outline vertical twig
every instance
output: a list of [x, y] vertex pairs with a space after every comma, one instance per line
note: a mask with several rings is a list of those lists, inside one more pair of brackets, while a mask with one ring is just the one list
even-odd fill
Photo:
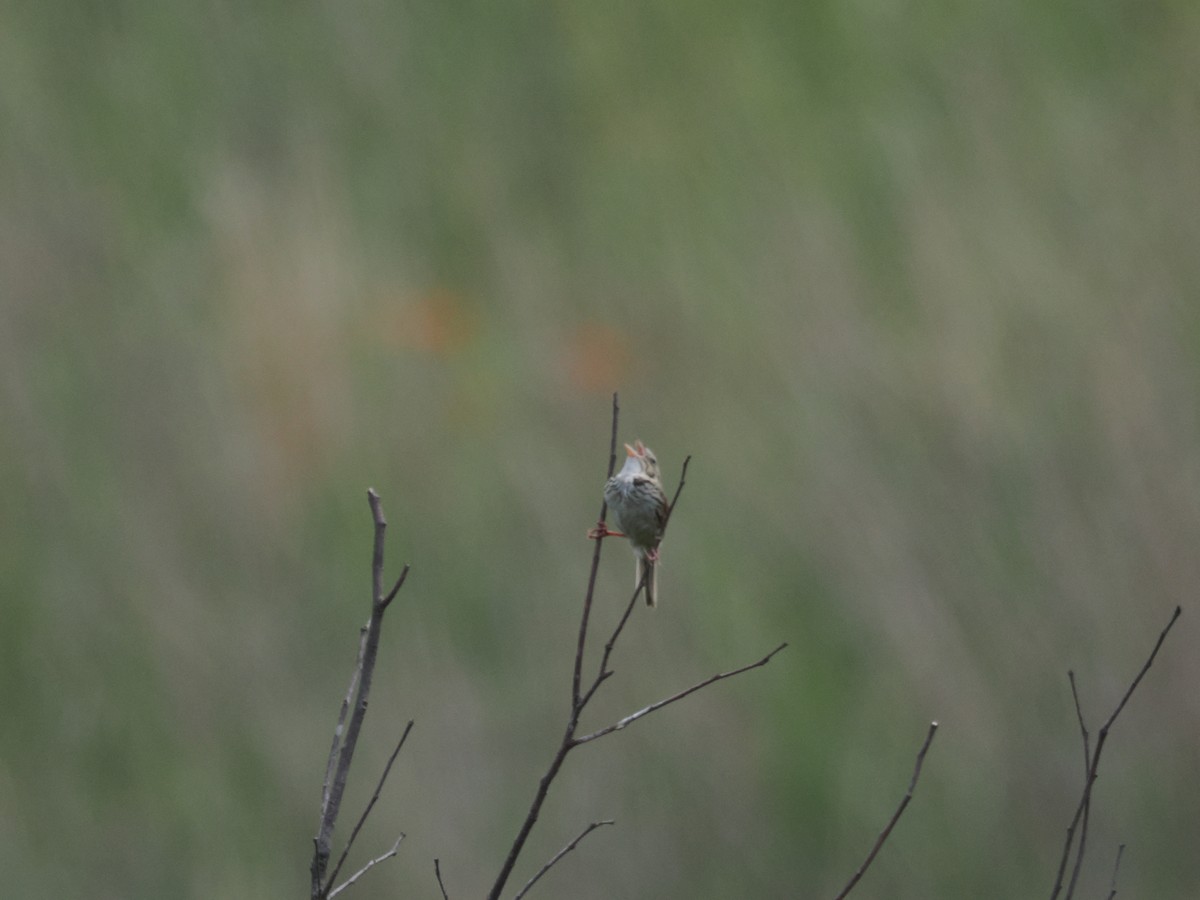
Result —
[[436, 858], [434, 860], [436, 878], [443, 900], [448, 900], [448, 896], [442, 877], [440, 869], [440, 859]]
[[[574, 663], [572, 687], [572, 708], [579, 706], [583, 662], [586, 639], [598, 570], [601, 556], [603, 540], [596, 540], [590, 572], [585, 595]], [[609, 459], [606, 478], [611, 478], [615, 470], [619, 419], [619, 395], [614, 392], [612, 399], [612, 420]], [[603, 497], [597, 526], [602, 534], [605, 530], [607, 511], [607, 502]]]
[[[1090, 735], [1086, 727], [1073, 671], [1069, 670], [1068, 675], [1074, 704], [1082, 739], [1083, 759], [1083, 772], [1086, 784], [1091, 775]], [[1076, 858], [1066, 896], [1070, 897], [1073, 893], [1080, 874], [1085, 853], [1090, 814], [1090, 794], [1083, 808], [1083, 814], [1079, 826], [1079, 841], [1076, 853]], [[1073, 833], [1068, 834], [1068, 843], [1072, 839]]]
[[1118, 877], [1122, 856], [1126, 845], [1122, 843], [1119, 846], [1110, 883], [1110, 892], [1108, 896], [1108, 900], [1113, 900], [1117, 895], [1117, 887]]
[[[497, 900], [505, 885], [531, 831], [536, 822], [550, 786], [573, 746], [573, 737], [585, 702], [581, 696], [582, 670], [589, 624], [603, 541], [596, 540], [585, 594], [573, 668], [571, 710], [564, 736], [546, 772], [542, 777], [529, 810], [488, 895], [488, 900]], [[612, 419], [609, 460], [606, 478], [611, 478], [615, 470], [619, 415], [619, 396], [614, 392], [612, 399]], [[598, 521], [599, 529], [603, 533], [607, 512], [607, 503], [603, 499]]]
[[[326, 872], [331, 854], [333, 832], [338, 818], [348, 776], [365, 716], [377, 657], [384, 613], [406, 579], [409, 569], [406, 564], [391, 590], [385, 594], [383, 584], [385, 534], [387, 525], [379, 496], [373, 489], [368, 489], [368, 498], [374, 525], [372, 565], [372, 598], [371, 615], [361, 642], [359, 655], [348, 696], [354, 695], [353, 707], [344, 739], [338, 740], [338, 733], [344, 720], [344, 710], [339, 718], [322, 793], [322, 809], [318, 831], [314, 839], [314, 854], [311, 869], [311, 900], [327, 900], [332, 889], [332, 878], [326, 880]], [[330, 771], [334, 775], [329, 782]]]

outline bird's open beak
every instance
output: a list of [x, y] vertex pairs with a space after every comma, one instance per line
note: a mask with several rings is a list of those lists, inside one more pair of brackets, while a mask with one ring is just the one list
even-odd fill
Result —
[[638, 455], [638, 453], [630, 444], [624, 444], [625, 448], [627, 452], [627, 456], [634, 457]]

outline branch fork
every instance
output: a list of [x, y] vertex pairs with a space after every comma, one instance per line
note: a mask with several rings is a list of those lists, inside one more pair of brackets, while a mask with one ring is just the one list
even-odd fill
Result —
[[312, 900], [331, 900], [356, 881], [372, 867], [395, 855], [404, 837], [402, 833], [388, 852], [372, 860], [335, 888], [337, 878], [362, 827], [378, 799], [393, 764], [413, 727], [413, 722], [409, 721], [388, 761], [371, 798], [353, 829], [345, 847], [331, 873], [327, 872], [332, 850], [332, 838], [367, 708], [378, 652], [384, 614], [407, 579], [409, 566], [405, 565], [389, 591], [384, 591], [384, 546], [387, 523], [379, 495], [372, 489], [368, 489], [368, 500], [374, 524], [371, 616], [361, 630], [357, 658], [348, 689], [339, 712], [322, 788], [321, 814], [317, 833], [313, 840], [314, 853], [310, 868]]

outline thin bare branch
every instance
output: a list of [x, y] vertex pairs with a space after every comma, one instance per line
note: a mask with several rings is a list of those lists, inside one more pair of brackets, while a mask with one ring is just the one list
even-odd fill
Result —
[[[497, 900], [537, 819], [550, 787], [573, 744], [573, 736], [578, 724], [578, 718], [585, 704], [581, 694], [582, 671], [591, 612], [602, 549], [603, 540], [595, 540], [592, 562], [585, 594], [573, 668], [571, 710], [563, 738], [546, 772], [541, 779], [530, 807], [488, 896], [489, 900]], [[607, 477], [611, 478], [615, 469], [619, 419], [619, 396], [614, 392], [612, 399], [612, 419]], [[597, 530], [603, 535], [607, 512], [607, 502], [602, 500]]]
[[370, 861], [340, 885], [328, 893], [327, 897], [331, 900], [347, 888], [356, 882], [359, 878], [376, 865], [396, 855], [400, 844], [405, 837], [405, 833], [401, 833], [392, 848], [382, 855]]
[[347, 693], [340, 708], [327, 765], [322, 791], [322, 819], [328, 810], [330, 794], [330, 786], [334, 775], [347, 715], [360, 679], [366, 642], [367, 626], [360, 628], [360, 637], [357, 657]]
[[1090, 767], [1090, 736], [1085, 724], [1073, 670], [1069, 670], [1068, 674], [1074, 705], [1081, 734], [1084, 754], [1083, 758], [1085, 775]]
[[545, 874], [563, 857], [570, 852], [585, 838], [593, 831], [605, 825], [610, 825], [614, 824], [613, 820], [603, 820], [590, 824], [573, 840], [552, 857], [522, 888], [515, 896], [513, 900], [521, 900], [537, 881]]
[[386, 609], [389, 606], [403, 585], [409, 573], [410, 566], [405, 564], [397, 580], [381, 602], [382, 609]]
[[597, 674], [589, 688], [579, 702], [580, 712], [585, 707], [602, 683], [614, 673], [608, 667], [608, 663], [616, 643], [631, 615], [633, 609], [638, 598], [645, 589], [650, 574], [649, 570], [643, 570], [642, 575], [624, 611], [606, 644]]
[[[1112, 713], [1101, 728], [1091, 755], [1080, 800], [1068, 828], [1050, 900], [1055, 900], [1062, 891], [1063, 878], [1070, 855], [1075, 832], [1089, 810], [1091, 794], [1097, 775], [1099, 762], [1111, 728], [1135, 690], [1151, 667], [1167, 635], [1181, 614], [1181, 607], [1177, 606], [1168, 622], [1161, 632], [1151, 652]], [[1075, 881], [1074, 876], [1064, 899], [1069, 900], [1073, 895]], [[1076, 873], [1082, 863], [1082, 843], [1076, 858]]]
[[[322, 795], [321, 817], [317, 834], [314, 840], [314, 853], [311, 868], [311, 900], [327, 900], [332, 879], [325, 879], [331, 853], [332, 837], [339, 814], [348, 776], [365, 716], [377, 657], [384, 613], [407, 576], [407, 565], [390, 594], [384, 595], [383, 583], [385, 534], [387, 525], [379, 495], [372, 489], [368, 489], [368, 500], [374, 524], [371, 615], [361, 639], [359, 660], [351, 680], [352, 709], [343, 739], [338, 737], [345, 716], [339, 717]], [[331, 767], [333, 772], [331, 782], [328, 775]]]
[[935, 720], [930, 726], [924, 741], [917, 755], [914, 770], [906, 793], [889, 821], [877, 838], [867, 857], [835, 900], [843, 900], [856, 885], [873, 861], [911, 800], [923, 765], [924, 759], [939, 725]]
[[663, 527], [664, 531], [677, 504], [680, 495], [686, 482], [686, 477], [688, 469], [692, 456], [689, 454], [685, 459], [683, 463], [679, 482], [670, 504], [668, 507]]
[[444, 900], [448, 900], [448, 895], [445, 887], [443, 881], [440, 869], [440, 860], [436, 858], [434, 859], [435, 866], [435, 874], [443, 899]]
[[[603, 543], [603, 539], [596, 539], [593, 558], [586, 590], [574, 662], [572, 689], [572, 708], [577, 709], [580, 704], [581, 680], [587, 633]], [[618, 394], [614, 392], [612, 399], [612, 420], [609, 459], [606, 478], [612, 478], [616, 466], [619, 416], [619, 401]], [[598, 521], [598, 529], [601, 534], [605, 533], [605, 525], [607, 513], [607, 502], [603, 498]]]
[[1126, 691], [1120, 702], [1100, 730], [1101, 738], [1106, 734], [1126, 705], [1135, 690], [1151, 667], [1168, 633], [1181, 615], [1181, 607], [1177, 605], [1171, 618], [1160, 634], [1154, 646], [1145, 663]]
[[[1085, 853], [1090, 815], [1090, 796], [1084, 806], [1078, 832], [1079, 840], [1074, 867], [1068, 887], [1067, 896], [1072, 896], [1079, 878]], [[1076, 713], [1082, 739], [1083, 759], [1083, 772], [1086, 784], [1090, 774], [1091, 757], [1090, 744], [1090, 736], [1085, 724], [1073, 671], [1068, 670], [1068, 674]], [[1073, 839], [1073, 832], [1068, 833], [1068, 843]]]
[[372, 796], [363, 811], [353, 829], [345, 847], [332, 873], [328, 879], [327, 888], [334, 883], [361, 829], [378, 799], [394, 762], [403, 746], [414, 724], [411, 719], [407, 724], [402, 735], [387, 762]]
[[1117, 895], [1117, 886], [1118, 876], [1122, 857], [1126, 844], [1120, 844], [1116, 855], [1116, 859], [1110, 884], [1110, 891], [1107, 900], [1114, 900]]
[[789, 645], [785, 642], [757, 661], [730, 671], [714, 675], [682, 691], [647, 706], [602, 729], [575, 739], [575, 745], [584, 744], [624, 728], [641, 718], [708, 686], [716, 682], [765, 665], [779, 652]]

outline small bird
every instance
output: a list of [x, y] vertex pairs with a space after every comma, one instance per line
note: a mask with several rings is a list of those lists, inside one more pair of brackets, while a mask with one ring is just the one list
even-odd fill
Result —
[[655, 607], [658, 595], [657, 576], [658, 549], [664, 533], [668, 512], [668, 501], [661, 482], [657, 460], [653, 452], [639, 440], [632, 446], [625, 444], [627, 458], [621, 470], [606, 482], [603, 495], [621, 532], [604, 531], [605, 534], [627, 537], [636, 555], [635, 588], [645, 579], [645, 595], [648, 606]]

